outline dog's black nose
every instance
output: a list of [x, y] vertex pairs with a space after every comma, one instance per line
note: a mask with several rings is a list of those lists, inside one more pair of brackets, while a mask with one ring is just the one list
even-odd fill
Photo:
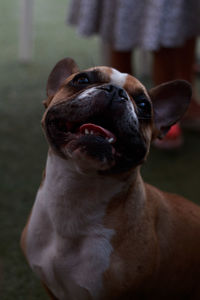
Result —
[[99, 88], [107, 92], [110, 96], [119, 98], [123, 100], [128, 100], [128, 98], [127, 94], [123, 88], [116, 86], [112, 84], [109, 84], [102, 86]]

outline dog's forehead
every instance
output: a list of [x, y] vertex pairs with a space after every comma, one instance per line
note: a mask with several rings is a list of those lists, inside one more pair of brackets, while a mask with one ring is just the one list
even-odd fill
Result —
[[[94, 83], [99, 83], [103, 84], [106, 83], [110, 83], [116, 85], [125, 89], [128, 93], [129, 94], [135, 96], [133, 95], [143, 93], [147, 95], [148, 95], [146, 89], [139, 80], [132, 76], [126, 73], [122, 73], [115, 69], [110, 67], [102, 66], [98, 66], [100, 67], [95, 67], [85, 70], [81, 71], [80, 74], [87, 74], [87, 73]], [[63, 83], [63, 84], [53, 98], [53, 99], [50, 104], [50, 106], [51, 106], [58, 103], [63, 101], [64, 98], [66, 100], [67, 96], [71, 97], [74, 92], [68, 84], [69, 82], [73, 80], [74, 77], [80, 73], [72, 73]], [[90, 86], [86, 87], [81, 91], [83, 91], [90, 88]]]
[[140, 91], [142, 92], [146, 92], [146, 90], [145, 88], [139, 80], [132, 76], [126, 73], [122, 73], [115, 69], [110, 67], [101, 66], [99, 67], [91, 68], [86, 71], [93, 71], [98, 72], [102, 75], [100, 76], [105, 78], [105, 82], [109, 82], [116, 85], [121, 87], [128, 91], [128, 92], [132, 94], [136, 93]]

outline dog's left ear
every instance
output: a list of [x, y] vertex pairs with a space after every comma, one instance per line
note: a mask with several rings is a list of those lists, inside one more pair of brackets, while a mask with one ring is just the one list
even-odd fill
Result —
[[180, 120], [186, 111], [189, 105], [192, 94], [192, 90], [191, 86], [187, 81], [181, 80], [174, 80], [160, 85], [153, 88], [149, 91], [149, 94], [153, 104], [154, 117], [154, 121], [155, 129], [154, 136], [159, 138], [163, 138], [165, 134], [169, 131], [170, 127]]
[[44, 105], [47, 107], [52, 98], [58, 90], [66, 78], [70, 76], [70, 75], [79, 71], [78, 67], [74, 60], [70, 58], [64, 58], [57, 63], [51, 72], [48, 78], [46, 89], [47, 94], [48, 98], [45, 102], [44, 100]]

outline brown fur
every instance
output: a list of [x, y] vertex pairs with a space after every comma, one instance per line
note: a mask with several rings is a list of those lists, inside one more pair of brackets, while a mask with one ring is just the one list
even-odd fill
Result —
[[58, 300], [52, 293], [44, 283], [43, 282], [43, 286], [45, 289], [50, 298], [50, 299], [54, 300]]
[[22, 232], [20, 241], [20, 245], [23, 252], [26, 258], [26, 240], [27, 232], [31, 216], [31, 212], [28, 218], [27, 222]]
[[[111, 253], [109, 266], [104, 273], [102, 293], [104, 296], [97, 299], [110, 300], [125, 299], [144, 300], [179, 300], [195, 300], [200, 299], [199, 279], [200, 275], [200, 207], [179, 196], [163, 192], [156, 188], [143, 182], [140, 173], [140, 166], [123, 173], [109, 175], [117, 178], [126, 183], [117, 195], [109, 201], [103, 221], [105, 228], [112, 229], [114, 233], [111, 242], [113, 250]], [[161, 136], [165, 134], [172, 124], [178, 121], [187, 107], [191, 92], [188, 84], [180, 81], [172, 82], [151, 90], [149, 94], [140, 82], [135, 78], [128, 75], [123, 87], [129, 95], [137, 113], [137, 107], [133, 96], [142, 93], [152, 100], [154, 107], [154, 120], [149, 118], [146, 122], [140, 121], [140, 131], [143, 139], [147, 144], [147, 156], [152, 136]], [[76, 75], [77, 69], [73, 61], [69, 59], [69, 70], [66, 69], [67, 79], [63, 80], [63, 69], [68, 60], [65, 59], [57, 64], [58, 68], [53, 70], [49, 78], [47, 86], [48, 98], [46, 102], [47, 109], [43, 117], [42, 123], [44, 127], [46, 115], [51, 107], [60, 103], [68, 101], [80, 92], [66, 84]], [[112, 73], [112, 69], [105, 67], [99, 67], [101, 83], [109, 83], [109, 77]], [[21, 246], [26, 256], [26, 237], [29, 220], [21, 236]], [[52, 300], [57, 300], [50, 290], [45, 287]], [[60, 65], [62, 78], [58, 76]], [[171, 111], [175, 114], [172, 118]]]
[[[127, 195], [118, 199], [113, 199], [113, 203], [109, 208], [105, 220], [105, 224], [110, 228], [115, 229], [117, 233], [112, 240], [112, 244], [115, 250], [112, 255], [110, 267], [105, 276], [105, 284], [110, 292], [108, 299], [127, 299], [131, 295], [141, 295], [133, 299], [200, 299], [195, 297], [199, 291], [198, 279], [200, 275], [200, 207], [179, 196], [171, 194], [165, 193], [150, 185], [146, 184], [144, 186], [146, 194], [146, 201], [145, 205], [142, 209], [138, 208], [137, 213], [133, 200], [133, 193], [134, 189], [130, 190]], [[188, 295], [184, 292], [189, 290]]]

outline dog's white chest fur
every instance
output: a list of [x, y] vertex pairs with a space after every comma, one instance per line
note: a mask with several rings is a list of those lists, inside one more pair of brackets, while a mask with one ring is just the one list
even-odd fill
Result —
[[109, 266], [112, 249], [110, 241], [115, 231], [104, 227], [103, 220], [107, 204], [111, 198], [121, 190], [123, 184], [110, 179], [100, 181], [96, 177], [85, 179], [84, 175], [78, 175], [73, 172], [73, 166], [66, 165], [66, 161], [52, 154], [47, 159], [46, 177], [43, 186], [39, 189], [29, 224], [27, 235], [27, 258], [32, 268], [46, 285], [51, 287], [52, 291], [58, 299], [66, 299], [67, 294], [69, 299], [88, 299], [89, 294], [94, 299], [98, 299], [101, 293], [101, 289], [103, 282], [103, 274]]

